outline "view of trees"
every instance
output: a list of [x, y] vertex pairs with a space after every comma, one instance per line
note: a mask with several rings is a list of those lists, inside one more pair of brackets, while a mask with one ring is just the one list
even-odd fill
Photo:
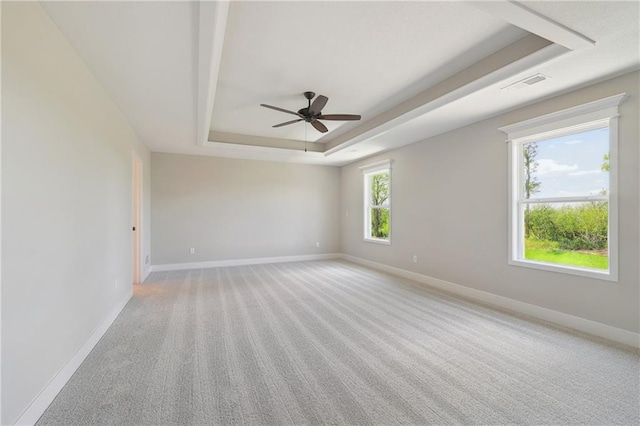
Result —
[[610, 157], [610, 153], [608, 153], [603, 156], [603, 163], [601, 167], [601, 170], [605, 172], [609, 172], [610, 170], [610, 161], [609, 163]]
[[534, 175], [539, 165], [536, 159], [538, 152], [538, 146], [536, 142], [527, 144], [525, 145], [523, 154], [524, 160], [524, 169], [525, 175], [524, 188], [525, 198], [530, 199], [531, 195], [539, 191], [540, 183]]
[[[525, 176], [524, 185], [524, 193], [525, 199], [530, 199], [531, 195], [539, 191], [540, 183], [534, 175], [537, 170], [539, 163], [535, 161], [538, 151], [537, 143], [533, 142], [525, 145], [523, 150], [524, 164], [524, 172]], [[530, 210], [530, 205], [527, 203], [524, 224], [525, 238], [529, 238], [530, 234], [529, 214]]]
[[371, 238], [387, 239], [389, 235], [389, 211], [385, 204], [389, 197], [389, 184], [390, 178], [389, 173], [385, 172], [371, 176], [370, 189], [371, 187], [371, 206], [376, 206], [371, 208]]
[[[608, 245], [608, 201], [594, 201], [590, 202], [554, 204], [537, 204], [532, 207], [528, 203], [524, 212], [525, 258], [563, 264], [603, 269], [607, 269], [606, 252]], [[524, 171], [523, 182], [524, 197], [529, 200], [532, 195], [540, 191], [541, 184], [535, 175], [539, 164], [536, 160], [538, 150], [537, 143], [528, 143], [523, 150]], [[609, 172], [609, 153], [603, 157], [602, 171]], [[569, 257], [567, 251], [573, 252]], [[606, 195], [606, 189], [601, 194]]]
[[560, 249], [571, 250], [603, 250], [607, 248], [608, 232], [608, 201], [581, 203], [576, 206], [565, 205], [559, 208], [554, 208], [547, 204], [537, 205], [525, 214], [529, 224], [530, 237], [540, 240], [545, 240], [557, 242]]

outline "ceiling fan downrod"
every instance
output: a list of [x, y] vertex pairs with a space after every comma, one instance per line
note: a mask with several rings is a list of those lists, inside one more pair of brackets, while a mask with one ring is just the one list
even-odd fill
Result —
[[303, 93], [304, 97], [308, 100], [308, 106], [299, 110], [298, 109], [298, 113], [303, 115], [304, 117], [305, 115], [305, 121], [310, 123], [311, 122], [315, 120], [315, 117], [313, 116], [309, 113], [311, 106], [311, 100], [315, 97], [316, 93], [311, 91], [307, 91]]

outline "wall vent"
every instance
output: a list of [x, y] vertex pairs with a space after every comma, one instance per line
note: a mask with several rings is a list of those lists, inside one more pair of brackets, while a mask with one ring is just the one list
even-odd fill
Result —
[[518, 90], [529, 87], [544, 81], [550, 78], [549, 76], [539, 73], [538, 74], [532, 75], [502, 88], [502, 90]]

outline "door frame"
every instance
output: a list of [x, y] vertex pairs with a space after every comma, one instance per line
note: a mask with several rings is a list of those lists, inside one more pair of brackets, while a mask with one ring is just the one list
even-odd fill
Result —
[[144, 262], [143, 255], [143, 222], [142, 218], [143, 196], [143, 162], [135, 152], [133, 152], [132, 159], [132, 281], [134, 285], [143, 281]]

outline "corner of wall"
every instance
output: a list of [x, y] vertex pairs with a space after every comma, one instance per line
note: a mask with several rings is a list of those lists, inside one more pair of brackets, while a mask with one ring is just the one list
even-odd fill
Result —
[[78, 349], [70, 360], [55, 375], [51, 380], [32, 401], [22, 413], [14, 424], [23, 425], [31, 425], [35, 424], [76, 371], [105, 334], [132, 297], [133, 293], [131, 289], [125, 296], [111, 311], [94, 330], [82, 346]]

